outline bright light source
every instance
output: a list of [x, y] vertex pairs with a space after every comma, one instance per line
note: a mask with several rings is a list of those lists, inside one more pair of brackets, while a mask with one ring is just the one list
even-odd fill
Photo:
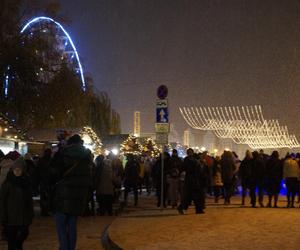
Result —
[[218, 149], [214, 149], [214, 153], [217, 153], [218, 151]]
[[7, 132], [8, 130], [8, 128], [5, 128], [4, 131]]
[[105, 150], [105, 155], [108, 156], [110, 152], [109, 150]]
[[226, 151], [230, 151], [230, 149], [228, 148], [223, 149]]
[[19, 136], [14, 136], [15, 139], [19, 138], [17, 137]]
[[118, 155], [119, 151], [119, 150], [115, 148], [110, 151], [115, 155]]
[[201, 151], [206, 151], [206, 147], [201, 147]]

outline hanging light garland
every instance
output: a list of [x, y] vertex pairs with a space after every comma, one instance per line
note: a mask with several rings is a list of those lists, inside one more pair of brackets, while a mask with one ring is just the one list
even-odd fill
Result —
[[220, 138], [229, 138], [238, 144], [245, 144], [254, 149], [265, 148], [293, 148], [300, 147], [299, 143], [295, 135], [290, 135], [286, 126], [280, 126], [279, 121], [277, 120], [265, 120], [263, 114], [261, 106], [255, 105], [256, 106], [236, 107], [187, 107], [179, 108], [181, 114], [189, 126], [195, 129], [204, 130], [209, 130], [214, 131], [215, 135]]

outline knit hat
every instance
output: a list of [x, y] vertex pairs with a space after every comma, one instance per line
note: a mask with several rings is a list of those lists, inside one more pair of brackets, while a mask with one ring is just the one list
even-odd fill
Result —
[[14, 161], [11, 168], [12, 168], [12, 170], [16, 169], [18, 168], [23, 170], [25, 166], [25, 162], [23, 158], [24, 157], [20, 157]]

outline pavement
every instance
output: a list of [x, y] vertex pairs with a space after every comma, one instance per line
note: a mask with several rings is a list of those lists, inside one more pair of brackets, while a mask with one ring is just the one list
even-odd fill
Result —
[[[87, 217], [79, 217], [78, 224], [78, 229], [77, 250], [100, 250], [104, 249], [101, 242], [103, 233], [107, 227], [117, 217], [113, 216], [91, 216]], [[28, 239], [25, 241], [23, 250], [58, 250], [58, 242], [56, 233], [54, 220], [53, 217], [44, 217], [36, 216], [33, 221], [33, 223], [30, 227], [30, 233]], [[6, 242], [0, 240], [0, 250], [7, 250]]]
[[[300, 219], [300, 209], [298, 203], [296, 208], [286, 209], [286, 197], [280, 197], [279, 208], [251, 208], [248, 199], [245, 206], [240, 205], [241, 197], [233, 197], [231, 205], [224, 206], [221, 199], [219, 204], [215, 204], [212, 197], [207, 198], [207, 207], [204, 214], [195, 214], [193, 205], [186, 211], [185, 215], [179, 215], [176, 209], [167, 208], [163, 210], [155, 206], [156, 202], [155, 197], [144, 194], [140, 198], [138, 207], [133, 206], [133, 200], [131, 196], [127, 205], [119, 217], [100, 216], [80, 217], [78, 223], [78, 233], [77, 250], [122, 249], [204, 249], [241, 249], [245, 250], [276, 249], [300, 249], [300, 235], [299, 231]], [[49, 217], [45, 218], [37, 216], [30, 228], [30, 235], [24, 246], [24, 250], [58, 250], [56, 231], [53, 218]], [[5, 242], [0, 242], [0, 250], [7, 250]]]
[[285, 208], [286, 204], [286, 197], [280, 197], [279, 208], [250, 208], [250, 199], [247, 199], [246, 206], [241, 206], [241, 197], [234, 197], [230, 205], [219, 204], [215, 204], [212, 198], [207, 198], [207, 207], [204, 214], [195, 214], [194, 207], [190, 208], [185, 215], [179, 215], [176, 209], [166, 209], [162, 210], [155, 207], [155, 200], [151, 197], [144, 196], [140, 203], [141, 205], [137, 207], [130, 206], [126, 208], [122, 216], [116, 218], [108, 228], [108, 234], [111, 241], [121, 249], [228, 249], [258, 250], [273, 249], [300, 249], [300, 235], [299, 231], [300, 219], [300, 212], [299, 203], [296, 208]]

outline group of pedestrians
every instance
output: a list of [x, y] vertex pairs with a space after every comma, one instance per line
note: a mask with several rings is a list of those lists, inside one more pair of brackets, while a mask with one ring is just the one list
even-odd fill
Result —
[[239, 183], [242, 188], [242, 197], [241, 204], [245, 206], [245, 200], [248, 190], [250, 195], [252, 207], [256, 207], [257, 200], [261, 207], [265, 206], [264, 201], [264, 194], [268, 195], [267, 207], [278, 207], [278, 199], [283, 179], [287, 188], [287, 207], [291, 208], [295, 207], [295, 198], [300, 189], [300, 179], [299, 156], [288, 153], [285, 158], [280, 159], [277, 150], [269, 156], [262, 151], [247, 152], [242, 162], [234, 152], [226, 151], [220, 156], [212, 157], [207, 152], [201, 153], [195, 153], [192, 148], [187, 150], [187, 156], [183, 159], [179, 157], [176, 148], [170, 154], [165, 152], [158, 157], [142, 156], [127, 154], [125, 164], [121, 161], [119, 157], [112, 154], [105, 156], [99, 155], [94, 158], [91, 152], [83, 146], [83, 142], [79, 135], [74, 135], [67, 140], [60, 142], [57, 153], [47, 148], [42, 157], [33, 159], [27, 154], [24, 158], [16, 151], [10, 152], [6, 155], [0, 153], [0, 217], [2, 228], [2, 236], [8, 243], [8, 250], [22, 249], [22, 245], [29, 233], [29, 228], [34, 216], [33, 203], [33, 196], [40, 195], [40, 206], [41, 216], [54, 215], [60, 250], [75, 250], [77, 234], [77, 217], [81, 215], [113, 215], [113, 203], [120, 199], [124, 190], [123, 205], [128, 205], [128, 196], [131, 191], [134, 198], [133, 205], [137, 207], [140, 194], [145, 190], [148, 196], [155, 189], [158, 207], [165, 207], [170, 206], [175, 209], [181, 214], [193, 203], [197, 214], [204, 214], [205, 200], [208, 195], [213, 195], [216, 203], [223, 197], [225, 206], [231, 203], [231, 197], [236, 193]]

